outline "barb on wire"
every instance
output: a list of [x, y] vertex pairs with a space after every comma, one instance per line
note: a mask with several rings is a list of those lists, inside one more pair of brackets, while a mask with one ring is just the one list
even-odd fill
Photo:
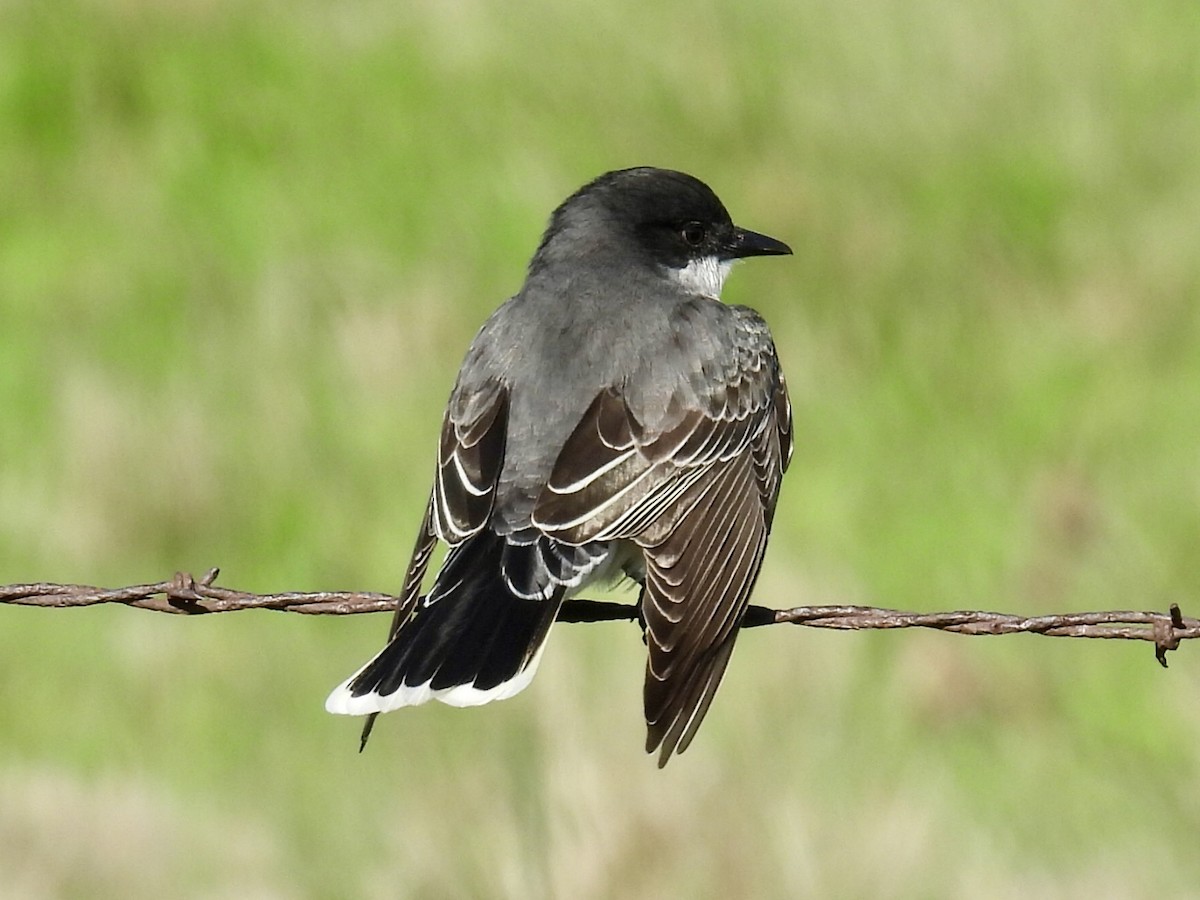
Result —
[[[962, 611], [919, 613], [864, 606], [804, 606], [781, 610], [751, 605], [744, 616], [742, 628], [788, 623], [812, 627], [848, 630], [926, 628], [971, 635], [1028, 633], [1059, 637], [1141, 640], [1154, 642], [1157, 660], [1166, 668], [1166, 652], [1177, 649], [1183, 640], [1200, 638], [1200, 620], [1183, 616], [1178, 605], [1173, 603], [1167, 613], [1147, 611], [1109, 611], [1026, 617], [987, 611]], [[333, 592], [254, 594], [215, 586], [218, 569], [212, 569], [199, 579], [179, 572], [169, 581], [110, 589], [74, 584], [38, 583], [0, 586], [0, 603], [59, 608], [116, 603], [154, 611], [181, 614], [203, 614], [255, 609], [269, 609], [316, 615], [343, 615], [394, 610], [398, 598], [383, 593]], [[567, 622], [589, 622], [638, 619], [636, 605], [574, 598], [563, 605], [557, 619]]]

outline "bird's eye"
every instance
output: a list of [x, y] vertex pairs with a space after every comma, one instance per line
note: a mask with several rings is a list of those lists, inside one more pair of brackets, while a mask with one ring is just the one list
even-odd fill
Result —
[[700, 246], [704, 241], [706, 237], [706, 230], [701, 222], [693, 222], [685, 223], [681, 228], [680, 233], [683, 239], [689, 246], [696, 247]]

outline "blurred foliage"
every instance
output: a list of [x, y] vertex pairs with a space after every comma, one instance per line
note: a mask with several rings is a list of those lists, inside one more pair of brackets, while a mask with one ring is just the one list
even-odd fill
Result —
[[[770, 604], [860, 602], [920, 609], [982, 607], [1018, 612], [1197, 605], [1200, 531], [1200, 8], [1188, 0], [959, 2], [565, 3], [16, 0], [0, 8], [0, 580], [126, 584], [222, 565], [224, 584], [251, 590], [396, 589], [428, 485], [440, 409], [467, 341], [489, 311], [516, 288], [549, 211], [574, 188], [605, 169], [645, 163], [685, 169], [711, 183], [741, 223], [790, 241], [795, 258], [746, 264], [731, 280], [726, 299], [756, 305], [772, 324], [798, 412], [798, 446], [757, 599]], [[268, 613], [184, 620], [119, 609], [62, 612], [0, 608], [0, 894], [27, 897], [664, 896], [1127, 897], [1194, 894], [1200, 881], [1200, 664], [1186, 646], [1164, 674], [1147, 646], [910, 634], [833, 635], [778, 628], [746, 634], [696, 746], [661, 773], [641, 753], [641, 642], [628, 624], [559, 627], [535, 684], [517, 699], [468, 712], [430, 706], [386, 717], [360, 757], [356, 723], [322, 713], [323, 695], [381, 643], [385, 620], [296, 619]]]

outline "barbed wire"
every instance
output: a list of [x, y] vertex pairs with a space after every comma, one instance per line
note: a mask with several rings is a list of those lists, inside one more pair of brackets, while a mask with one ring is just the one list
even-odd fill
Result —
[[[1150, 611], [1114, 611], [1061, 614], [1030, 617], [975, 610], [923, 613], [854, 605], [806, 606], [782, 609], [749, 606], [741, 627], [788, 623], [810, 627], [849, 630], [924, 628], [973, 635], [1028, 633], [1056, 637], [1153, 641], [1157, 659], [1165, 668], [1167, 651], [1176, 650], [1183, 640], [1200, 638], [1200, 620], [1183, 616], [1177, 603], [1166, 613]], [[394, 610], [398, 599], [390, 594], [363, 592], [294, 592], [255, 594], [216, 586], [219, 569], [213, 568], [199, 579], [181, 571], [168, 581], [110, 589], [78, 584], [37, 583], [0, 586], [0, 603], [51, 608], [71, 608], [116, 603], [157, 612], [190, 615], [265, 609], [313, 615], [346, 615]], [[632, 604], [576, 598], [564, 603], [557, 620], [568, 622], [589, 622], [638, 619], [638, 608]]]

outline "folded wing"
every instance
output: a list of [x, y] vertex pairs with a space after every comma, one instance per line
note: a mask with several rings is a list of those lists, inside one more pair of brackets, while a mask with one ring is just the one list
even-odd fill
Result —
[[534, 523], [551, 538], [573, 544], [616, 539], [632, 540], [643, 549], [647, 569], [642, 600], [649, 654], [644, 695], [649, 751], [660, 750], [660, 764], [687, 747], [702, 720], [725, 669], [764, 554], [782, 475], [792, 448], [791, 408], [768, 332], [757, 316], [749, 313], [747, 326], [728, 355], [705, 361], [699, 377], [678, 383], [660, 408], [657, 427], [638, 420], [618, 385], [597, 395], [566, 444], [533, 511]]

